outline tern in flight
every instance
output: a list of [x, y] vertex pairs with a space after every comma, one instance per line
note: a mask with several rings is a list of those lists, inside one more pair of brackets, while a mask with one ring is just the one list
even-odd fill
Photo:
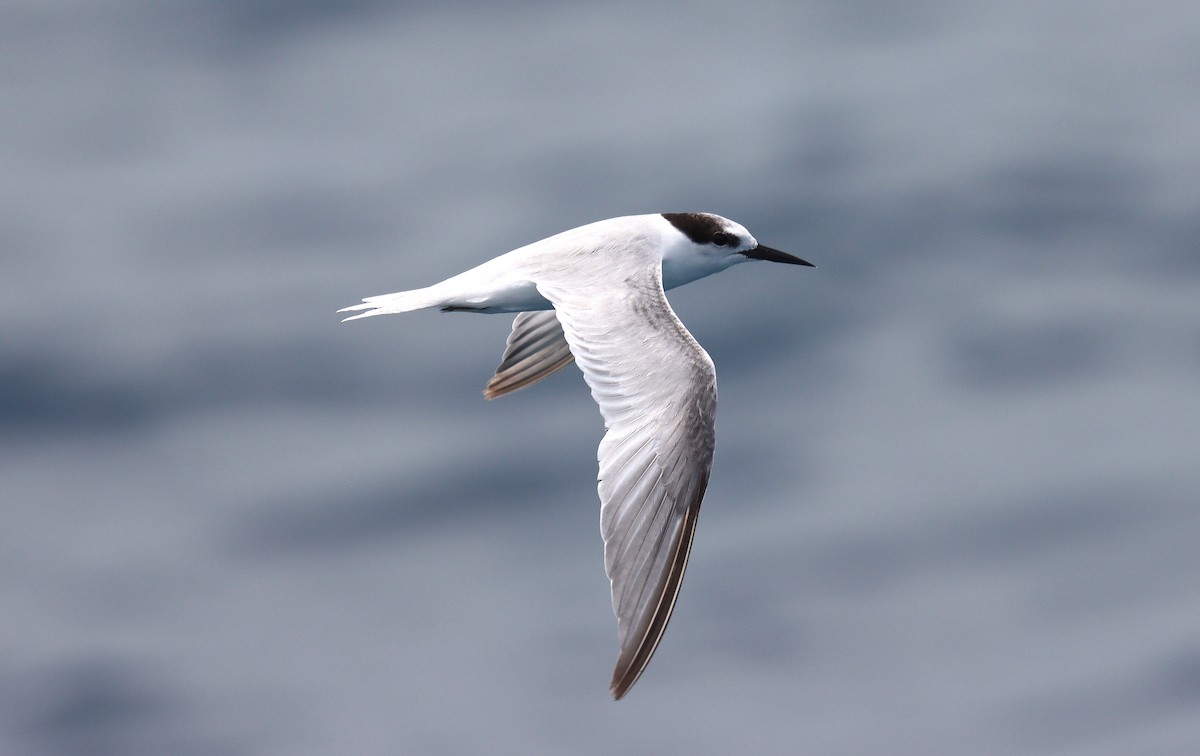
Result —
[[664, 213], [614, 218], [578, 227], [517, 249], [429, 287], [370, 297], [338, 312], [358, 312], [345, 320], [431, 308], [480, 313], [517, 313], [501, 363], [483, 393], [488, 399], [505, 395], [543, 379], [573, 361], [578, 362], [607, 428], [598, 450], [602, 537], [620, 648], [610, 691], [619, 700], [640, 677], [661, 639], [678, 597], [713, 459], [716, 397], [715, 366], [672, 309], [663, 292], [753, 259], [813, 267], [810, 262], [759, 244], [741, 224], [708, 213]]

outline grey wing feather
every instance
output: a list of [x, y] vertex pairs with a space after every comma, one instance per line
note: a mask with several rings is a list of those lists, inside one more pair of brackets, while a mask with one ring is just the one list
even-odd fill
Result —
[[618, 622], [620, 650], [611, 686], [614, 697], [623, 697], [644, 670], [663, 635], [678, 596], [712, 462], [716, 397], [715, 375], [710, 358], [678, 321], [663, 293], [659, 277], [630, 282], [623, 295], [604, 301], [594, 294], [586, 299], [572, 290], [538, 286], [555, 305], [567, 339], [608, 427], [599, 449], [599, 489], [606, 570], [611, 581], [613, 606]]
[[501, 362], [483, 392], [486, 399], [493, 399], [524, 388], [549, 376], [572, 362], [573, 357], [554, 310], [541, 310], [519, 313], [514, 321]]

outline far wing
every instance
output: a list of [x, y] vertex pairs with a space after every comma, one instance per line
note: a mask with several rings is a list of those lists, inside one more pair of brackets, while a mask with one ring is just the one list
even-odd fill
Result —
[[612, 600], [618, 623], [620, 651], [611, 686], [614, 697], [622, 697], [640, 676], [657, 647], [672, 612], [684, 574], [713, 457], [716, 392], [713, 362], [673, 313], [663, 293], [660, 268], [656, 266], [616, 287], [539, 286], [539, 290], [555, 305], [566, 339], [600, 408], [607, 430], [598, 450], [602, 534], [604, 539], [606, 570], [612, 585]]
[[545, 378], [569, 364], [573, 357], [553, 309], [518, 313], [514, 321], [501, 362], [484, 390], [485, 399], [493, 399], [526, 387]]

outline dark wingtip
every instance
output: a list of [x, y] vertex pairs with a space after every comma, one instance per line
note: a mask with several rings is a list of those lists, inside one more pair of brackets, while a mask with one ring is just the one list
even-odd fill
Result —
[[620, 700], [636, 683], [652, 658], [661, 640], [676, 604], [690, 554], [700, 507], [708, 481], [707, 470], [698, 487], [692, 503], [688, 508], [675, 536], [674, 553], [660, 589], [659, 601], [652, 616], [648, 618], [638, 642], [623, 649], [618, 659], [610, 687], [614, 700]]

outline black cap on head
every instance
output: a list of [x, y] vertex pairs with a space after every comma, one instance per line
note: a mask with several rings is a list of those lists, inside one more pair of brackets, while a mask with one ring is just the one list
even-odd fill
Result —
[[[721, 247], [738, 245], [742, 242], [735, 235], [727, 231], [722, 218], [708, 213], [662, 213], [663, 217], [695, 244], [709, 244]], [[778, 250], [760, 245], [740, 253], [746, 257], [760, 260], [813, 267], [812, 263]]]
[[688, 238], [696, 244], [709, 244], [714, 242], [714, 237], [720, 233], [724, 233], [724, 229], [718, 217], [704, 213], [662, 213], [663, 217]]

